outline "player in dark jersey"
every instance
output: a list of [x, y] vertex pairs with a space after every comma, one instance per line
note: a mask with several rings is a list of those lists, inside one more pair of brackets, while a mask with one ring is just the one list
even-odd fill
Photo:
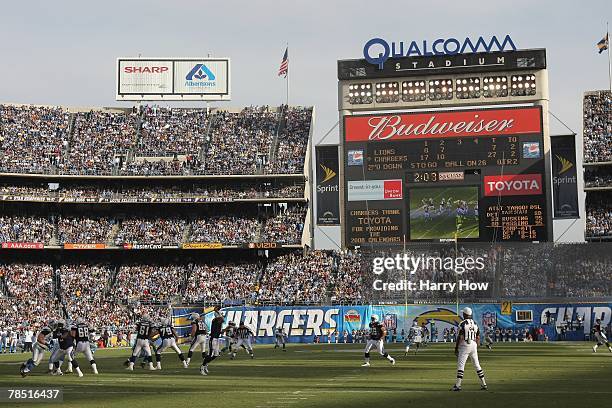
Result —
[[593, 347], [593, 352], [596, 352], [598, 347], [604, 344], [607, 346], [609, 351], [612, 352], [612, 347], [609, 342], [603, 330], [602, 326], [601, 319], [596, 319], [596, 324], [595, 324], [593, 329], [594, 333], [594, 336], [597, 341], [597, 342]]
[[188, 352], [188, 356], [186, 360], [187, 365], [189, 365], [194, 351], [199, 347], [201, 347], [203, 361], [205, 360], [208, 349], [208, 341], [209, 339], [207, 326], [204, 320], [204, 316], [202, 313], [201, 317], [198, 313], [191, 313], [189, 318], [191, 321], [191, 330], [190, 337], [192, 340]]
[[132, 352], [127, 369], [128, 371], [133, 371], [133, 367], [137, 357], [140, 355], [141, 350], [144, 350], [145, 354], [148, 359], [149, 370], [155, 370], [151, 360], [151, 350], [149, 341], [155, 333], [155, 328], [147, 315], [144, 315], [136, 326], [136, 330], [137, 336], [135, 345]]
[[90, 339], [91, 337], [90, 328], [82, 318], [78, 318], [75, 325], [73, 326], [73, 330], [75, 334], [75, 340], [76, 344], [74, 354], [83, 353], [89, 362], [92, 368], [93, 374], [98, 374], [97, 365], [95, 361], [91, 350]]
[[67, 361], [72, 370], [76, 371], [79, 377], [83, 377], [83, 374], [76, 360], [73, 359], [73, 354], [75, 343], [75, 339], [77, 334], [75, 328], [71, 325], [66, 325], [61, 330], [61, 334], [58, 340], [59, 342], [59, 349], [52, 360], [54, 367], [53, 375], [63, 375], [63, 374], [60, 368], [60, 361], [63, 356]]
[[209, 353], [205, 357], [204, 361], [200, 369], [200, 373], [203, 375], [208, 375], [209, 371], [208, 368], [208, 364], [218, 357], [220, 353], [220, 339], [222, 332], [222, 328], [224, 319], [220, 312], [220, 309], [217, 305], [214, 309], [212, 322], [211, 323], [210, 337], [209, 344]]
[[370, 353], [369, 353], [372, 348], [376, 348], [382, 356], [389, 360], [392, 365], [395, 365], [395, 360], [389, 354], [385, 352], [384, 347], [384, 340], [386, 333], [386, 328], [379, 322], [375, 316], [372, 316], [371, 321], [369, 325], [370, 330], [369, 337], [364, 352], [365, 359], [364, 364], [361, 365], [364, 367], [370, 367]]
[[[59, 340], [62, 331], [66, 323], [63, 319], [59, 319], [56, 321], [51, 321], [49, 326], [52, 330], [50, 341], [50, 354], [48, 364], [48, 373], [52, 374], [54, 370], [54, 364], [52, 361], [59, 351]], [[64, 356], [62, 354], [60, 362], [60, 368], [62, 365], [64, 360]], [[72, 372], [72, 368], [69, 364], [68, 368], [68, 372]]]
[[[249, 355], [254, 359], [254, 355], [252, 345], [252, 339], [254, 339], [255, 335], [249, 327], [245, 326], [244, 322], [241, 322], [239, 326], [236, 330], [237, 341], [236, 348], [240, 347], [244, 348]], [[235, 357], [236, 353], [235, 351], [232, 356]]]
[[161, 354], [164, 350], [168, 348], [172, 348], [177, 354], [179, 358], [182, 363], [184, 368], [188, 368], [188, 366], [184, 356], [177, 344], [178, 338], [176, 332], [169, 319], [166, 318], [162, 320], [158, 330], [162, 343], [160, 347], [156, 351], [157, 370], [161, 370]]

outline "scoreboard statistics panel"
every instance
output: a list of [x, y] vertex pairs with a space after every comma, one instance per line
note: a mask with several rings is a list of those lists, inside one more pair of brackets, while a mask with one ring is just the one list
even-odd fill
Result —
[[432, 241], [452, 239], [479, 241], [548, 241], [542, 112], [539, 106], [407, 113], [383, 113], [372, 115], [344, 116], [344, 166], [345, 240], [347, 246], [375, 244], [394, 245], [409, 241]]

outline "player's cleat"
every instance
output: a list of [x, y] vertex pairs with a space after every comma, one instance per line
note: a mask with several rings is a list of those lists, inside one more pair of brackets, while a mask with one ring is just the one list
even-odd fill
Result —
[[369, 367], [370, 365], [370, 363], [368, 362], [363, 363], [361, 366], [364, 367]]
[[128, 364], [127, 368], [126, 369], [126, 370], [131, 371], [133, 371], [133, 364]]
[[612, 354], [612, 346], [607, 348], [609, 349], [609, 350]]
[[200, 368], [200, 374], [206, 376], [208, 375], [208, 367], [204, 365], [203, 364]]
[[283, 352], [286, 352], [288, 350], [284, 349], [283, 348]]
[[488, 390], [488, 386], [486, 385], [481, 385], [481, 388], [479, 389], [487, 391]]
[[251, 359], [254, 359], [254, 354], [249, 355], [251, 356]]
[[596, 346], [593, 346], [592, 349], [595, 354], [597, 350]]
[[390, 361], [391, 365], [395, 365], [396, 364], [396, 360], [393, 358], [392, 358], [388, 361]]
[[455, 384], [451, 390], [452, 391], [458, 392], [461, 391], [461, 387], [457, 387]]
[[183, 366], [185, 369], [188, 368], [188, 365], [186, 361], [183, 361]]

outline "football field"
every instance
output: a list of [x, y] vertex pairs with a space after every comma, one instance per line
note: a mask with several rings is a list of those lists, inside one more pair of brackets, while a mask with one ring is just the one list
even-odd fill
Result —
[[[163, 353], [163, 371], [148, 371], [136, 366], [134, 372], [127, 372], [122, 365], [130, 350], [99, 350], [95, 355], [101, 375], [91, 375], [89, 364], [80, 356], [79, 362], [86, 376], [79, 378], [72, 374], [61, 376], [47, 376], [47, 358], [25, 379], [19, 376], [19, 363], [27, 358], [26, 354], [0, 355], [0, 387], [60, 387], [64, 393], [63, 407], [238, 407], [242, 408], [307, 407], [489, 407], [550, 407], [607, 406], [612, 397], [612, 354], [602, 347], [596, 354], [591, 351], [592, 343], [500, 343], [492, 351], [480, 348], [480, 359], [487, 377], [490, 391], [481, 391], [473, 368], [468, 362], [462, 393], [451, 392], [456, 370], [452, 344], [435, 344], [405, 358], [402, 344], [388, 344], [388, 352], [398, 360], [395, 366], [372, 353], [372, 367], [361, 368], [363, 345], [289, 345], [287, 352], [275, 350], [269, 345], [255, 345], [256, 358], [252, 360], [242, 351], [234, 361], [223, 355], [211, 364], [209, 377], [199, 375], [200, 354], [196, 354], [189, 369], [180, 368], [177, 356], [172, 353]], [[38, 403], [26, 404], [4, 403], [4, 406], [42, 406]]]

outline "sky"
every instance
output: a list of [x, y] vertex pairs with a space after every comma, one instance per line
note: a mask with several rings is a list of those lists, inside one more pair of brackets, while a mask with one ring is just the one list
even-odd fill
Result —
[[[437, 38], [459, 38], [510, 34], [518, 49], [546, 48], [550, 83], [550, 110], [577, 133], [581, 132], [582, 93], [586, 90], [609, 89], [607, 53], [597, 54], [596, 44], [606, 33], [606, 21], [612, 19], [612, 2], [603, 0], [581, 2], [567, 0], [457, 1], [337, 1], [333, 0], [287, 1], [270, 0], [240, 1], [233, 0], [211, 1], [158, 0], [48, 1], [4, 1], [0, 13], [0, 102], [80, 106], [132, 106], [115, 101], [115, 69], [117, 57], [199, 57], [210, 55], [216, 57], [229, 57], [232, 62], [232, 101], [213, 104], [217, 106], [278, 105], [285, 102], [285, 81], [276, 75], [285, 47], [289, 43], [290, 75], [290, 104], [315, 106], [317, 139], [338, 121], [336, 64], [338, 59], [362, 58], [363, 44], [372, 37], [381, 37], [391, 41], [433, 40]], [[553, 119], [551, 123], [551, 134], [558, 134], [567, 130]]]

